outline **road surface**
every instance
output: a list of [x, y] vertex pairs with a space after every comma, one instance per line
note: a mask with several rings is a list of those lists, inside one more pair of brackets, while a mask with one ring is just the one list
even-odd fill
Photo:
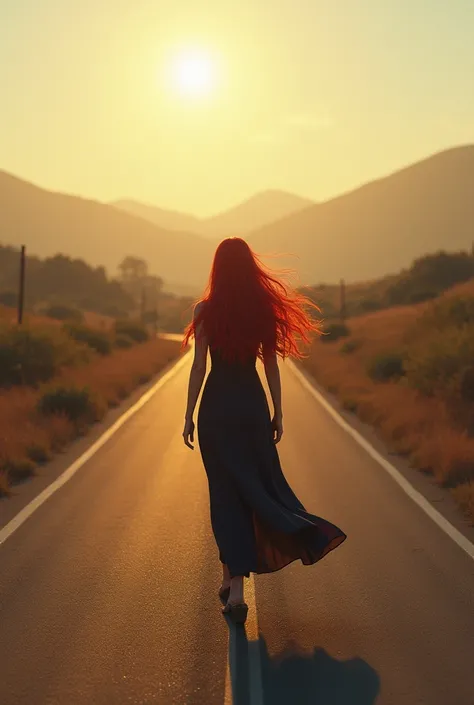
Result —
[[276, 574], [256, 577], [248, 586], [252, 610], [247, 633], [230, 628], [222, 616], [216, 594], [221, 574], [210, 528], [206, 479], [197, 453], [184, 448], [181, 437], [185, 390], [189, 368], [187, 363], [61, 488], [0, 546], [0, 705], [224, 705], [474, 705], [474, 563], [328, 415], [288, 368], [284, 367], [285, 434], [280, 453], [287, 478], [309, 509], [339, 524], [349, 536], [346, 542], [318, 565], [308, 568], [296, 563]]

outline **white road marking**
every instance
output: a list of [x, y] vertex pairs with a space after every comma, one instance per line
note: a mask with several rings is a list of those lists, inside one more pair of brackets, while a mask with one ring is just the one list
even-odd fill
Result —
[[474, 544], [468, 539], [431, 505], [425, 497], [413, 487], [409, 481], [387, 460], [356, 430], [348, 423], [344, 419], [324, 397], [311, 383], [292, 361], [288, 361], [289, 366], [292, 372], [306, 389], [323, 407], [338, 425], [348, 433], [393, 479], [412, 500], [470, 557], [474, 561]]
[[108, 429], [104, 434], [54, 481], [21, 510], [13, 519], [0, 530], [0, 546], [50, 497], [74, 476], [77, 471], [94, 456], [101, 447], [110, 440], [117, 431], [138, 411], [187, 363], [190, 354], [189, 350], [174, 365], [169, 371], [160, 378], [154, 386], [150, 389]]
[[251, 574], [246, 584], [246, 591], [245, 598], [249, 608], [248, 616], [245, 628], [248, 649], [246, 663], [237, 663], [235, 659], [238, 652], [237, 642], [241, 628], [234, 625], [229, 625], [229, 655], [226, 669], [224, 699], [224, 705], [244, 705], [243, 700], [236, 698], [234, 703], [233, 693], [236, 689], [237, 682], [243, 669], [248, 668], [249, 701], [245, 705], [264, 705], [262, 670], [260, 650], [254, 576]]

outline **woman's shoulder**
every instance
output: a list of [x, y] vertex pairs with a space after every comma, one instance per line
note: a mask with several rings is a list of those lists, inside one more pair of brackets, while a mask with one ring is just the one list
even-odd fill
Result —
[[202, 314], [205, 308], [206, 301], [200, 301], [195, 305], [194, 310], [194, 317], [195, 319]]

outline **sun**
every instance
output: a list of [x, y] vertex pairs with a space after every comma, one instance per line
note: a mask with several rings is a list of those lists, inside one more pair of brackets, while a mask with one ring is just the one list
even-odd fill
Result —
[[171, 67], [170, 76], [173, 89], [184, 97], [189, 98], [201, 98], [210, 94], [215, 90], [217, 81], [217, 64], [211, 53], [203, 49], [186, 49], [179, 52], [174, 56], [171, 62]]

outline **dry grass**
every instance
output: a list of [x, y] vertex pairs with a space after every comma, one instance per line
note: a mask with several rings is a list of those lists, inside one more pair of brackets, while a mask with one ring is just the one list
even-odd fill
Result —
[[[466, 413], [453, 413], [452, 401], [440, 395], [430, 398], [422, 395], [403, 381], [379, 383], [371, 379], [367, 371], [371, 360], [379, 354], [403, 349], [412, 336], [416, 320], [432, 303], [427, 303], [389, 309], [350, 319], [348, 323], [352, 338], [359, 343], [351, 353], [344, 353], [342, 349], [347, 339], [331, 343], [316, 341], [303, 365], [325, 388], [337, 395], [345, 409], [355, 412], [364, 421], [374, 426], [391, 450], [407, 456], [415, 467], [434, 476], [436, 482], [442, 486], [451, 488], [456, 500], [474, 522], [474, 437], [469, 434]], [[474, 294], [474, 283], [470, 282], [447, 292], [442, 296]]]
[[[42, 326], [46, 325], [51, 326], [61, 326], [62, 322], [48, 317], [35, 314], [34, 315], [26, 312], [23, 318], [24, 323], [30, 326]], [[17, 320], [17, 313], [16, 309], [0, 305], [0, 322], [11, 324], [16, 324]]]
[[109, 316], [104, 315], [92, 312], [84, 312], [84, 323], [89, 327], [98, 329], [106, 331], [111, 331], [114, 327], [115, 319]]
[[471, 482], [463, 484], [457, 487], [452, 490], [453, 496], [463, 509], [467, 515], [473, 517], [474, 515], [474, 482]]
[[[45, 417], [40, 416], [36, 409], [42, 390], [23, 387], [15, 387], [0, 392], [0, 496], [9, 494], [12, 477], [1, 468], [17, 468], [24, 470], [30, 465], [36, 466], [62, 449], [74, 438], [84, 430], [65, 417], [56, 415]], [[47, 385], [63, 384], [76, 387], [88, 387], [94, 395], [97, 408], [97, 418], [102, 417], [108, 408], [115, 406], [141, 384], [147, 381], [179, 355], [180, 344], [175, 341], [158, 339], [124, 350], [118, 350], [108, 357], [95, 357], [87, 366], [65, 369]]]
[[[115, 319], [111, 317], [92, 312], [84, 312], [84, 323], [91, 328], [107, 331], [113, 330]], [[29, 325], [37, 325], [62, 326], [64, 322], [38, 314], [33, 314], [26, 312], [24, 316], [24, 321]], [[0, 305], [0, 321], [2, 321], [13, 324], [17, 322], [17, 313], [16, 309]]]

